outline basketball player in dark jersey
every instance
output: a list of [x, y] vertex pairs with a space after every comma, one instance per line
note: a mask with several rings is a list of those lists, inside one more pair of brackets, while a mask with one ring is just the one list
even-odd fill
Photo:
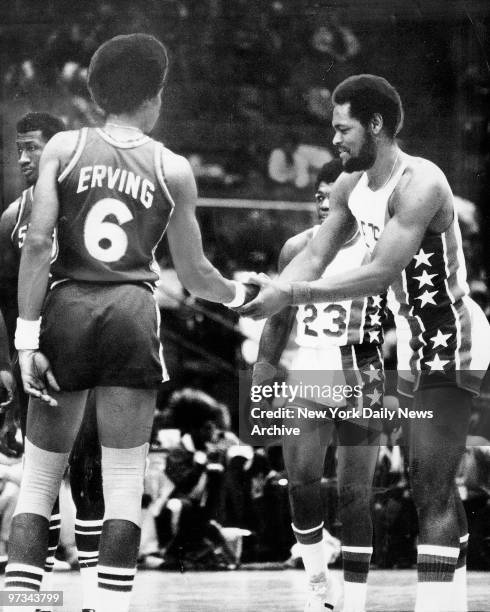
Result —
[[[139, 540], [144, 473], [158, 386], [167, 378], [159, 338], [159, 314], [152, 288], [159, 277], [153, 253], [166, 231], [179, 281], [195, 296], [235, 307], [256, 294], [256, 289], [224, 278], [204, 256], [199, 227], [195, 218], [196, 186], [189, 163], [146, 135], [157, 122], [167, 64], [166, 48], [151, 35], [135, 34], [113, 38], [99, 47], [89, 65], [88, 86], [95, 101], [107, 115], [104, 127], [60, 133], [53, 137], [42, 153], [29, 231], [22, 252], [19, 277], [19, 317], [15, 334], [25, 391], [32, 395], [28, 412], [24, 475], [12, 528], [9, 563], [6, 569], [6, 589], [38, 590], [45, 555], [49, 514], [81, 422], [89, 389], [94, 389], [99, 437], [102, 449], [102, 467], [105, 510], [100, 544], [97, 612], [127, 612], [135, 573]], [[53, 230], [57, 226], [59, 252], [50, 269]]]
[[[257, 299], [241, 309], [241, 313], [257, 317], [271, 314], [287, 305], [349, 298], [384, 291], [390, 286], [398, 305], [396, 314], [403, 316], [410, 331], [410, 370], [415, 394], [414, 406], [422, 415], [410, 422], [410, 470], [413, 495], [419, 517], [418, 574], [416, 612], [442, 612], [466, 610], [466, 604], [448, 584], [452, 582], [459, 557], [464, 554], [467, 527], [464, 512], [459, 512], [461, 501], [455, 491], [455, 476], [465, 445], [473, 394], [477, 394], [490, 360], [490, 327], [481, 309], [469, 296], [461, 238], [451, 190], [442, 170], [427, 160], [407, 155], [398, 148], [396, 136], [402, 124], [403, 110], [398, 92], [383, 78], [371, 75], [358, 75], [345, 80], [334, 91], [333, 125], [335, 132], [334, 145], [338, 148], [345, 172], [336, 183], [331, 200], [331, 213], [314, 238], [285, 270], [278, 281], [257, 278], [264, 288]], [[357, 223], [372, 257], [372, 262], [342, 274], [307, 282], [318, 277]]]
[[[0, 219], [0, 246], [2, 258], [2, 306], [6, 311], [6, 318], [9, 323], [9, 336], [13, 347], [15, 324], [17, 316], [17, 282], [21, 251], [24, 244], [31, 217], [34, 187], [38, 177], [40, 155], [53, 134], [66, 130], [63, 122], [58, 118], [47, 113], [27, 113], [18, 121], [16, 141], [19, 158], [19, 164], [27, 185], [21, 196], [8, 207]], [[91, 397], [87, 403], [83, 424], [70, 457], [70, 485], [76, 509], [75, 526], [75, 538], [82, 581], [82, 611], [95, 610], [97, 584], [96, 569], [99, 540], [104, 510], [100, 466], [100, 447], [97, 434], [94, 403]], [[57, 498], [50, 518], [48, 552], [41, 590], [52, 590], [51, 579], [54, 563], [54, 558], [60, 535], [60, 518], [59, 499]], [[18, 371], [18, 410], [22, 433], [25, 438], [28, 397], [23, 391]], [[53, 241], [52, 260], [57, 256], [57, 242]]]

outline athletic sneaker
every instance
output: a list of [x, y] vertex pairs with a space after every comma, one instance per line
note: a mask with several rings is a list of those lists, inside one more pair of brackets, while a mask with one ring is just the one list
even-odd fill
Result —
[[309, 581], [310, 596], [305, 605], [304, 612], [321, 612], [334, 611], [340, 597], [340, 586], [336, 578], [330, 575], [326, 581], [313, 582]]

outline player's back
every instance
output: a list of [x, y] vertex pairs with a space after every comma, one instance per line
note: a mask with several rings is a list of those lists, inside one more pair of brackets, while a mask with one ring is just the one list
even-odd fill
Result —
[[60, 205], [58, 219], [59, 254], [51, 269], [54, 280], [69, 279], [101, 283], [155, 282], [158, 278], [154, 252], [165, 231], [174, 205], [165, 183], [162, 160], [164, 149], [163, 145], [142, 134], [132, 141], [117, 141], [99, 128], [82, 128], [79, 133], [77, 146], [71, 159], [58, 178], [58, 186]]

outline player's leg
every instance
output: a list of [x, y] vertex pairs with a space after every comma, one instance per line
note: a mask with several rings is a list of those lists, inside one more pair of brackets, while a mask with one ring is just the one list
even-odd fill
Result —
[[342, 524], [342, 554], [344, 578], [344, 612], [364, 612], [366, 600], [368, 575], [372, 552], [373, 528], [371, 513], [371, 504], [372, 484], [379, 448], [377, 443], [370, 444], [366, 443], [358, 445], [343, 445], [338, 447], [338, 464], [337, 468], [339, 492], [339, 517]]
[[[307, 422], [304, 418], [286, 422], [300, 428], [301, 436], [284, 436], [283, 441], [283, 452], [285, 465], [288, 476], [289, 494], [293, 523], [293, 531], [298, 543], [312, 594], [304, 610], [334, 609], [337, 594], [332, 592], [333, 585], [329, 583], [327, 561], [323, 540], [323, 526], [324, 514], [321, 495], [321, 479], [323, 474], [326, 450], [333, 430], [333, 422]], [[292, 410], [297, 411], [297, 407], [291, 406]]]
[[469, 392], [454, 386], [441, 386], [417, 390], [414, 406], [415, 410], [432, 410], [433, 418], [419, 418], [412, 421], [410, 435], [410, 471], [413, 495], [419, 518], [418, 571], [418, 581], [416, 605], [416, 612], [445, 612], [455, 610], [451, 585], [460, 551], [460, 538], [458, 524], [458, 503], [456, 498], [454, 482], [459, 464], [464, 451], [471, 407], [471, 396]]
[[75, 536], [82, 586], [82, 612], [96, 609], [97, 599], [97, 566], [99, 558], [99, 545], [104, 513], [104, 508], [102, 484], [100, 443], [98, 439], [94, 392], [90, 392], [88, 398], [83, 421], [69, 460], [70, 470], [70, 482], [72, 495], [76, 510], [75, 525]]
[[468, 546], [469, 535], [468, 528], [468, 522], [466, 512], [457, 487], [454, 494], [456, 501], [458, 520], [459, 536], [459, 553], [454, 574], [452, 599], [455, 605], [455, 611], [460, 612], [467, 612], [467, 584], [466, 561]]
[[9, 590], [20, 590], [35, 591], [39, 590], [46, 558], [49, 538], [49, 521], [52, 511], [68, 461], [69, 453], [81, 423], [87, 392], [56, 393], [57, 407], [50, 406], [36, 399], [31, 399], [28, 411], [24, 458], [24, 467], [19, 497], [12, 524], [9, 546], [9, 562], [6, 569], [5, 588]]
[[98, 573], [99, 601], [96, 612], [123, 612], [129, 610], [129, 603], [136, 569], [138, 549], [140, 539], [141, 507], [145, 466], [156, 400], [156, 390], [115, 387], [97, 387], [96, 392], [97, 416], [99, 435], [102, 451], [102, 469], [105, 510], [100, 545]]

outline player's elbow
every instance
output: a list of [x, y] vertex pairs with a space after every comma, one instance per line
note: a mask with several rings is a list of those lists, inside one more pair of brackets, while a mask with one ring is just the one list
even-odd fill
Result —
[[29, 230], [26, 239], [26, 241], [23, 247], [23, 253], [29, 254], [31, 257], [41, 258], [45, 255], [50, 256], [52, 245], [52, 236], [44, 233], [33, 230]]

